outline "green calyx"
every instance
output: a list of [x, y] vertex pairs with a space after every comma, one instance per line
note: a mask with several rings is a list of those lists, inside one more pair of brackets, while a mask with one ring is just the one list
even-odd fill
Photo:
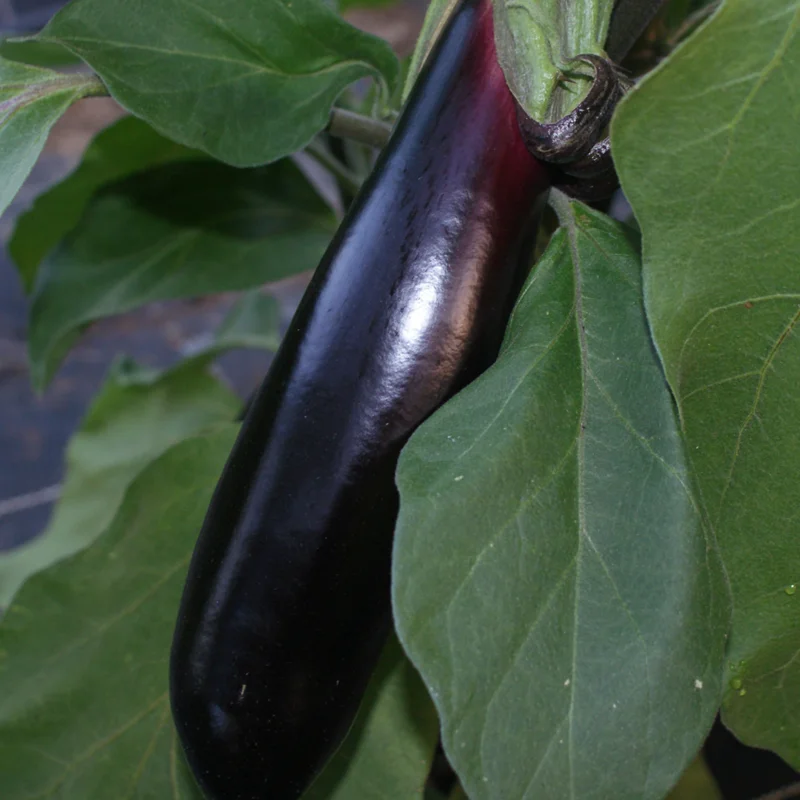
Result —
[[499, 60], [511, 90], [522, 108], [531, 118], [544, 122], [556, 121], [576, 107], [589, 90], [592, 80], [591, 70], [576, 73], [574, 64], [567, 63], [578, 54], [592, 54], [605, 57], [604, 45], [615, 0], [494, 0], [495, 36]]

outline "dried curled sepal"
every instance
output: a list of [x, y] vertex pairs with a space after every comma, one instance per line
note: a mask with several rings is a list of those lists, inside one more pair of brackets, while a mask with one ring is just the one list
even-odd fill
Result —
[[527, 148], [537, 159], [556, 164], [563, 164], [577, 161], [588, 155], [610, 120], [616, 105], [623, 93], [620, 75], [611, 61], [592, 54], [580, 54], [570, 61], [581, 61], [590, 65], [594, 72], [594, 79], [588, 94], [574, 110], [555, 123], [542, 123], [533, 119], [517, 104], [517, 115], [520, 129]]
[[602, 173], [590, 178], [580, 178], [563, 174], [560, 179], [555, 176], [553, 185], [565, 194], [574, 199], [589, 203], [609, 198], [620, 185], [612, 163], [611, 168]]
[[592, 179], [614, 171], [614, 166], [611, 151], [610, 137], [606, 137], [595, 143], [587, 154], [579, 160], [563, 165], [561, 169], [565, 174], [582, 179]]

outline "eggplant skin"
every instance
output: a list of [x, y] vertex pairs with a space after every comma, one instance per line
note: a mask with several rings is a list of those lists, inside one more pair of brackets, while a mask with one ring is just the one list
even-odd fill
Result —
[[216, 800], [289, 800], [302, 794], [347, 733], [390, 628], [390, 553], [398, 502], [393, 476], [399, 451], [412, 431], [440, 404], [489, 365], [496, 355], [515, 296], [531, 264], [538, 215], [548, 190], [547, 170], [528, 154], [518, 130], [514, 103], [496, 59], [490, 0], [465, 0], [452, 16], [415, 87], [393, 135], [320, 264], [270, 370], [249, 411], [209, 507], [191, 563], [174, 637], [169, 676], [173, 715], [190, 766], [207, 796]]

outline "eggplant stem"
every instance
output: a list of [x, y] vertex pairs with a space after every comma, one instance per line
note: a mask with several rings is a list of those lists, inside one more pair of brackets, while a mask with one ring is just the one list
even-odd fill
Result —
[[386, 145], [391, 135], [392, 128], [384, 122], [340, 108], [333, 108], [326, 131], [331, 135], [340, 138], [351, 139], [357, 142], [379, 149]]
[[574, 63], [582, 62], [591, 66], [594, 73], [594, 79], [587, 95], [572, 112], [553, 123], [544, 123], [534, 120], [517, 102], [517, 115], [521, 133], [528, 149], [535, 157], [550, 163], [563, 164], [579, 160], [587, 155], [610, 120], [617, 102], [623, 93], [619, 77], [612, 62], [593, 54], [581, 54], [569, 60]]

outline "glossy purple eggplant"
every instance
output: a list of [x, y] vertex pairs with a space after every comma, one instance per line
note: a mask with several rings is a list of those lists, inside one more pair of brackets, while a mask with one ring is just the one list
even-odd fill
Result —
[[393, 135], [318, 268], [267, 377], [252, 404], [212, 500], [193, 557], [181, 605], [171, 659], [171, 700], [178, 731], [191, 767], [208, 797], [221, 800], [286, 800], [299, 797], [346, 734], [391, 626], [389, 581], [391, 543], [398, 502], [393, 476], [399, 451], [412, 431], [441, 403], [490, 364], [497, 352], [515, 296], [531, 264], [538, 214], [547, 192], [547, 171], [527, 153], [519, 132], [514, 104], [496, 60], [489, 0], [465, 0], [452, 16], [417, 83]]

